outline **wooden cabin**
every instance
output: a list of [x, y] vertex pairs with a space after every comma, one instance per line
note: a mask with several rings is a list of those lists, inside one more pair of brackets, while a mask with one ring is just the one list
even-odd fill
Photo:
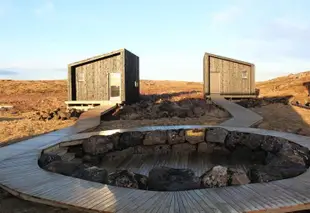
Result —
[[247, 98], [256, 97], [255, 82], [255, 65], [251, 63], [246, 62], [221, 56], [208, 53], [205, 53], [203, 61], [203, 69], [204, 89], [204, 93], [205, 97], [209, 97], [211, 95], [218, 95], [223, 96], [226, 98]]
[[79, 61], [68, 65], [68, 100], [66, 103], [69, 108], [90, 108], [101, 105], [104, 105], [108, 103], [132, 103], [138, 101], [140, 93], [139, 92], [139, 57], [124, 48], [116, 51]]

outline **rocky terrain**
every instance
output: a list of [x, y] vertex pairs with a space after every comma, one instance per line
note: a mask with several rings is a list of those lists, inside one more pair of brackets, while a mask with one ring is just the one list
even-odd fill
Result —
[[[68, 154], [62, 151], [55, 150], [42, 154], [38, 162], [41, 167], [49, 171], [88, 180], [121, 187], [135, 188], [147, 190], [164, 191], [175, 191], [204, 188], [210, 188], [253, 183], [260, 183], [294, 177], [299, 175], [306, 171], [310, 164], [310, 151], [306, 148], [284, 139], [275, 137], [231, 131], [221, 128], [209, 128], [205, 129], [186, 129], [160, 130], [141, 132], [133, 132], [117, 133], [107, 136], [96, 135], [75, 143], [81, 145], [67, 146]], [[179, 169], [166, 166], [156, 166], [149, 171], [147, 175], [133, 172], [132, 168], [120, 169], [124, 161], [127, 166], [130, 158], [140, 155], [144, 156], [154, 155], [161, 159], [165, 155], [172, 155], [177, 162], [178, 155], [185, 155], [191, 152], [197, 158], [208, 155], [220, 157], [224, 165], [214, 161], [212, 168], [206, 168], [202, 175], [197, 176], [191, 167]], [[113, 162], [116, 170], [111, 172], [103, 165], [109, 161]], [[65, 155], [71, 156], [69, 161]]]

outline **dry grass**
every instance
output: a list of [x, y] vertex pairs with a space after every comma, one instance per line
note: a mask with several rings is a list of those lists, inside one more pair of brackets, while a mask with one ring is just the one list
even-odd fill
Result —
[[297, 73], [299, 74], [285, 76], [273, 79], [268, 81], [263, 82], [259, 82], [255, 85], [260, 89], [260, 96], [264, 97], [283, 96], [290, 96], [294, 97], [291, 99], [298, 101], [303, 104], [307, 101], [309, 102], [310, 100], [309, 94], [310, 92], [310, 70], [309, 72]]
[[35, 135], [39, 135], [48, 132], [56, 130], [67, 127], [74, 124], [74, 121], [70, 120], [66, 120], [64, 121], [60, 120], [40, 121], [36, 121], [28, 119], [15, 120], [5, 121], [1, 121], [1, 117], [0, 119], [1, 124], [0, 127], [0, 142], [1, 140], [0, 146], [1, 148], [3, 142], [4, 143], [10, 143], [18, 141], [22, 138], [23, 139], [31, 137]]

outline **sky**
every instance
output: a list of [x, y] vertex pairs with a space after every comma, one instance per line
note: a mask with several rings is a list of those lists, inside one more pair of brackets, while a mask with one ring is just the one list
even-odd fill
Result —
[[57, 79], [67, 79], [67, 64], [118, 49], [125, 48], [139, 56], [140, 60], [140, 79], [197, 81], [201, 82], [203, 78], [202, 60], [205, 52], [211, 53], [250, 62], [256, 64], [256, 80], [261, 81], [284, 75], [310, 70], [310, 0], [193, 0], [189, 1], [183, 0], [94, 0], [90, 1], [78, 0], [0, 0], [0, 79], [22, 79], [26, 80]]

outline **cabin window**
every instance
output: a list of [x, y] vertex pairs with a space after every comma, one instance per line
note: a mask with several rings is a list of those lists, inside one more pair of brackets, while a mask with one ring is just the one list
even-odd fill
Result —
[[247, 79], [248, 77], [248, 75], [247, 71], [242, 71], [242, 79]]

